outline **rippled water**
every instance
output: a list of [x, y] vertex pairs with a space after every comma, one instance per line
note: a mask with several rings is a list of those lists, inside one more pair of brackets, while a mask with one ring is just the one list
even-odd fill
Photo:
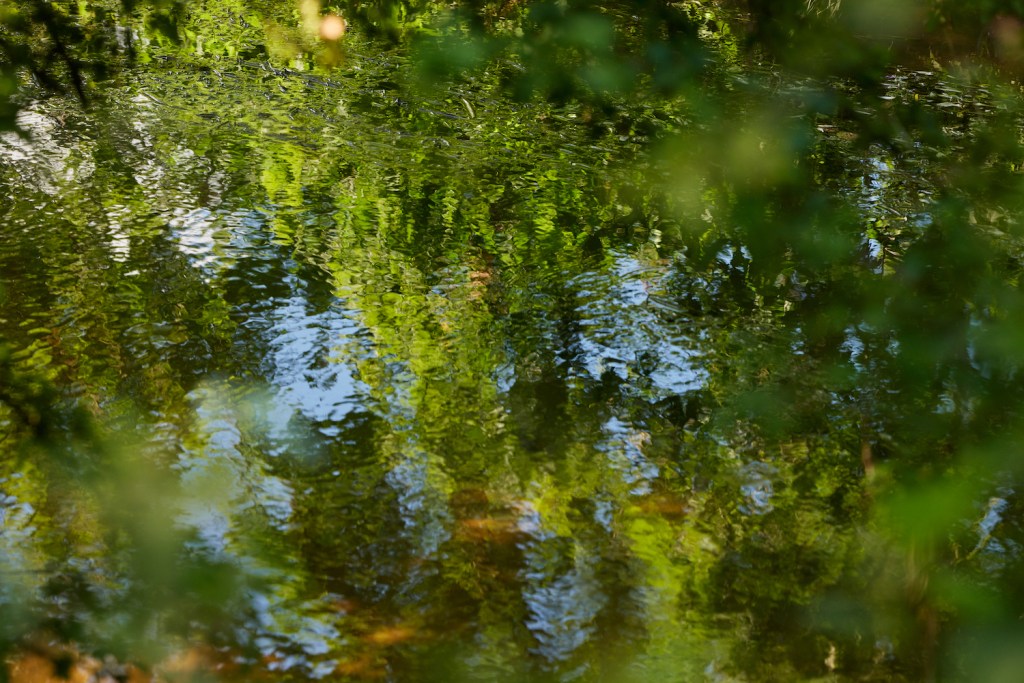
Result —
[[[217, 657], [233, 667], [254, 666], [304, 679], [471, 679], [730, 680], [723, 671], [751, 669], [749, 651], [814, 672], [828, 659], [826, 638], [802, 646], [812, 594], [839, 581], [858, 512], [859, 461], [823, 435], [812, 467], [800, 447], [766, 454], [742, 432], [708, 429], [702, 393], [725, 360], [720, 347], [737, 316], [699, 301], [728, 290], [745, 254], [725, 247], [711, 271], [694, 275], [643, 171], [632, 170], [638, 141], [586, 128], [576, 110], [503, 103], [477, 82], [439, 99], [394, 90], [387, 63], [359, 59], [333, 81], [241, 63], [219, 73], [158, 64], [108, 88], [96, 110], [83, 114], [56, 100], [32, 104], [20, 120], [32, 139], [1, 139], [0, 333], [11, 345], [20, 368], [45, 375], [101, 418], [123, 426], [173, 479], [182, 494], [165, 516], [191, 533], [191, 551], [227, 562], [248, 579], [236, 623], [216, 631]], [[53, 541], [85, 523], [49, 498], [38, 470], [23, 471], [11, 461], [0, 479], [5, 564], [26, 572], [24, 591], [44, 590], [57, 558], [93, 562], [95, 575], [118, 575], [86, 539], [58, 552]], [[863, 161], [862, 206], [869, 214], [893, 188], [892, 164], [881, 155]], [[885, 664], [868, 646], [865, 671]], [[29, 520], [36, 506], [49, 510], [45, 520]]]

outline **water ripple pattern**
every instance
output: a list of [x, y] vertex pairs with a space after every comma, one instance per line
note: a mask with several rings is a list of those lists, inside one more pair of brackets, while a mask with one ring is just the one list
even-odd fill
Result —
[[704, 376], [693, 360], [695, 354], [690, 348], [691, 343], [673, 320], [667, 319], [662, 310], [651, 304], [652, 294], [657, 295], [663, 287], [664, 267], [647, 265], [630, 256], [618, 255], [608, 271], [592, 271], [578, 276], [571, 284], [577, 288], [577, 308], [580, 318], [580, 332], [578, 361], [594, 379], [599, 379], [604, 372], [613, 372], [625, 381], [634, 372], [647, 378], [656, 389], [663, 394], [681, 393], [701, 386]]

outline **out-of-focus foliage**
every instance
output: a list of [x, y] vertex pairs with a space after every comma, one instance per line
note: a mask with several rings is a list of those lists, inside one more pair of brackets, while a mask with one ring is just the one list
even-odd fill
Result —
[[135, 0], [93, 0], [86, 2], [52, 2], [48, 0], [4, 0], [0, 5], [0, 130], [13, 127], [19, 97], [16, 91], [26, 75], [44, 89], [73, 92], [83, 104], [88, 101], [89, 81], [106, 79], [124, 56], [132, 56], [139, 31], [144, 29], [149, 36], [176, 41], [178, 37], [177, 20], [185, 4], [177, 0], [144, 0], [141, 7]]
[[0, 357], [2, 447], [0, 517], [3, 523], [0, 595], [5, 615], [0, 631], [0, 652], [58, 643], [83, 643], [98, 651], [150, 664], [174, 649], [181, 639], [201, 633], [215, 643], [245, 609], [237, 600], [240, 575], [220, 558], [191, 551], [190, 531], [169, 525], [167, 514], [182, 503], [172, 480], [145, 456], [153, 446], [123, 435], [112, 425], [99, 427], [86, 407], [92, 397], [77, 401], [56, 390], [56, 369], [44, 346], [38, 344], [31, 355], [5, 346]]
[[[0, 383], [4, 561], [5, 649], [41, 633], [141, 660], [149, 643], [202, 638], [221, 646], [229, 665], [314, 676], [649, 680], [705, 676], [757, 680], [1015, 680], [1022, 609], [1021, 422], [1024, 298], [1021, 294], [1021, 10], [1014, 2], [472, 3], [281, 4], [227, 0], [168, 4], [39, 3], [2, 4], [4, 125], [22, 122], [33, 142], [4, 138]], [[352, 26], [341, 40], [319, 40], [317, 20], [343, 16]], [[40, 99], [61, 86], [102, 113], [83, 114], [74, 98]], [[244, 608], [216, 599], [243, 585]], [[100, 82], [132, 58], [137, 70]]]

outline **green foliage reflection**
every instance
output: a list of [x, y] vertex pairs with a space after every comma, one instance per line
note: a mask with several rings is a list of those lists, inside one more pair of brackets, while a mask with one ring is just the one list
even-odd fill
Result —
[[[2, 138], [0, 422], [3, 562], [4, 653], [50, 637], [145, 663], [161, 660], [154, 643], [210, 642], [245, 676], [262, 669], [296, 677], [488, 678], [626, 680], [707, 676], [753, 680], [1009, 680], [1019, 657], [1021, 375], [1021, 91], [1015, 80], [1016, 3], [524, 3], [304, 5], [213, 0], [186, 4], [3, 4], [2, 124], [31, 134]], [[312, 28], [329, 13], [353, 22], [343, 40], [322, 41]], [[965, 35], [985, 48], [975, 55], [955, 51]], [[965, 20], [960, 36], [938, 28]], [[43, 97], [61, 86], [75, 97]]]

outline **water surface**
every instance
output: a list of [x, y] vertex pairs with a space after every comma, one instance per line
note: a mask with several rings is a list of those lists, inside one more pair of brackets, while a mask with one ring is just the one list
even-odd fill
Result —
[[[127, 624], [182, 646], [207, 641], [204, 667], [241, 680], [267, 670], [291, 680], [701, 680], [791, 680], [828, 675], [850, 606], [837, 598], [861, 547], [858, 525], [866, 513], [861, 460], [844, 427], [773, 443], [737, 421], [711, 420], [710, 392], [745, 351], [736, 340], [770, 322], [746, 279], [752, 253], [739, 244], [723, 244], [698, 267], [690, 263], [682, 228], [642, 151], [646, 136], [588, 124], [586, 108], [505, 102], [485, 76], [432, 92], [401, 84], [401, 60], [354, 56], [345, 69], [322, 76], [239, 61], [204, 70], [170, 60], [139, 68], [106, 87], [89, 113], [57, 98], [32, 103], [21, 116], [30, 139], [7, 134], [0, 141], [0, 330], [19, 368], [44, 376], [101, 420], [134, 457], [154, 463], [165, 476], [144, 485], [177, 490], [162, 518], [189, 534], [188, 553], [231, 567], [245, 583], [228, 621], [137, 613], [125, 572], [89, 511], [96, 500], [50, 484], [42, 470], [6, 455], [0, 473], [0, 543], [21, 597], [38, 595], [82, 641], [116, 642]], [[825, 130], [824, 154], [837, 153], [822, 179], [856, 202], [868, 223], [885, 217], [926, 222], [929, 187], [916, 164], [879, 149], [847, 150]], [[885, 623], [864, 628], [845, 652], [848, 670], [877, 679], [896, 675]], [[881, 274], [885, 244], [866, 234], [864, 248]], [[777, 339], [799, 357], [805, 340]], [[98, 624], [87, 616], [95, 602], [108, 617]], [[846, 348], [855, 361], [860, 343], [853, 329]], [[798, 277], [779, 290], [800, 297]], [[695, 220], [711, 221], [712, 198]], [[72, 575], [97, 589], [77, 590]]]

